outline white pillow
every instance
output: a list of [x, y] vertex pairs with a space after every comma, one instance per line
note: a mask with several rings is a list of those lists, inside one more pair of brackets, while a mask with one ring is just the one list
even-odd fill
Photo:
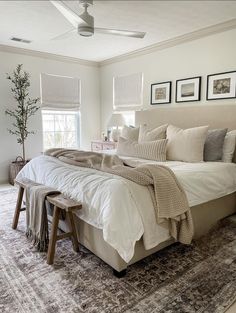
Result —
[[139, 133], [139, 127], [130, 127], [125, 125], [122, 129], [121, 133], [121, 137], [125, 138], [126, 139], [134, 141], [138, 141]]
[[203, 156], [204, 146], [208, 130], [208, 126], [196, 127], [183, 130], [183, 129], [176, 127], [170, 124], [167, 129], [167, 137], [168, 141], [167, 148], [167, 159], [172, 160], [188, 162], [199, 162], [203, 161]]
[[167, 139], [160, 140], [141, 143], [136, 142], [129, 140], [126, 139], [122, 137], [119, 137], [119, 139], [117, 149], [117, 154], [120, 155], [127, 156], [131, 156], [141, 158], [158, 161], [166, 161], [166, 157]]
[[139, 143], [147, 141], [153, 141], [162, 139], [166, 139], [166, 130], [168, 126], [168, 124], [166, 124], [159, 127], [152, 129], [153, 130], [148, 129], [148, 126], [146, 125], [140, 125], [139, 136], [138, 141]]
[[225, 162], [231, 163], [232, 162], [235, 150], [236, 142], [236, 130], [229, 131], [226, 135], [223, 146], [223, 152], [222, 161]]

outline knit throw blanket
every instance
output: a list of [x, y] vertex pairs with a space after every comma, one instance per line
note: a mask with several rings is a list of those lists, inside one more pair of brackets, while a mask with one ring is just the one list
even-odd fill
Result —
[[49, 187], [32, 182], [27, 185], [25, 190], [26, 200], [26, 219], [27, 227], [26, 236], [31, 239], [33, 243], [36, 247], [38, 251], [43, 252], [47, 251], [49, 239], [48, 226], [47, 212], [45, 202], [46, 197], [51, 194], [57, 194], [61, 192]]
[[155, 210], [157, 223], [167, 228], [172, 236], [178, 241], [185, 244], [190, 244], [193, 236], [194, 230], [191, 214], [186, 195], [183, 189], [172, 170], [165, 166], [160, 165], [146, 164], [133, 168], [126, 166], [118, 156], [99, 153], [75, 150], [59, 149], [50, 149], [45, 152], [45, 155], [55, 157], [64, 162], [73, 165], [91, 168], [116, 175], [132, 181], [143, 186], [147, 186], [150, 192]]

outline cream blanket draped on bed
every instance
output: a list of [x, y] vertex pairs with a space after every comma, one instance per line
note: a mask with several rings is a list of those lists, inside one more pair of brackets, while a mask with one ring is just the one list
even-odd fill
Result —
[[167, 167], [159, 165], [149, 164], [141, 165], [137, 167], [133, 168], [126, 166], [118, 156], [99, 153], [75, 150], [61, 149], [50, 149], [45, 152], [45, 155], [55, 157], [62, 161], [71, 165], [86, 167], [116, 175], [132, 181], [143, 186], [147, 186], [150, 192], [152, 199], [154, 205], [157, 223], [165, 227], [169, 230], [171, 236], [180, 242], [186, 244], [191, 243], [194, 229], [190, 210], [186, 196], [183, 189], [176, 178], [174, 173]]

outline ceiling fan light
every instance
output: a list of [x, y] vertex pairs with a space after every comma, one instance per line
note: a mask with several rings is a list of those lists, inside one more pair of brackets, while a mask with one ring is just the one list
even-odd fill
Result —
[[79, 25], [78, 30], [79, 35], [86, 37], [89, 37], [93, 35], [94, 33], [94, 28], [89, 26], [80, 26]]
[[83, 23], [80, 23], [78, 26], [78, 32], [81, 36], [88, 37], [92, 36], [94, 33], [94, 20], [93, 16], [90, 15], [87, 11], [87, 7], [85, 7], [85, 11], [80, 15], [79, 16], [83, 21]]
[[88, 6], [93, 5], [93, 0], [79, 0], [79, 5], [84, 6]]

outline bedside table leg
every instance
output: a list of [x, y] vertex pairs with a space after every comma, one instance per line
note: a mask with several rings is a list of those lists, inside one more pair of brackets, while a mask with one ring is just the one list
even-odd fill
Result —
[[49, 245], [47, 255], [47, 262], [49, 265], [53, 264], [54, 260], [55, 250], [57, 238], [57, 233], [59, 221], [60, 212], [60, 208], [54, 206], [53, 218], [52, 223], [52, 228], [49, 241]]
[[17, 200], [14, 216], [12, 226], [13, 229], [16, 229], [18, 224], [19, 217], [21, 210], [22, 201], [24, 192], [24, 188], [20, 186], [19, 187]]

